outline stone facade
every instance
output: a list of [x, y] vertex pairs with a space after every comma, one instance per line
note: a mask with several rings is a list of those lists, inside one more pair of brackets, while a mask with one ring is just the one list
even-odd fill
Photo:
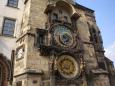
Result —
[[109, 62], [104, 55], [103, 43], [98, 26], [96, 25], [95, 14], [94, 16], [94, 11], [90, 9], [80, 5], [71, 0], [25, 0], [25, 5], [22, 23], [21, 34], [17, 40], [16, 42], [16, 46], [14, 60], [13, 85], [14, 86], [112, 86], [112, 83], [110, 83], [110, 79], [109, 74], [111, 74], [109, 67]]
[[[14, 6], [10, 6], [11, 4], [9, 6], [8, 2], [10, 1], [12, 2], [11, 0], [0, 0], [0, 86], [11, 86], [11, 85], [13, 78], [12, 80], [13, 73], [12, 75], [13, 71], [12, 73], [11, 54], [13, 49], [14, 50], [16, 46], [16, 40], [19, 35], [20, 35], [20, 31], [22, 18], [24, 3], [23, 0], [15, 0], [15, 2], [18, 1], [15, 7]], [[5, 23], [5, 19], [9, 20], [13, 20], [14, 21], [15, 19], [15, 23], [14, 26], [16, 27], [11, 28], [13, 32], [12, 35], [9, 35], [3, 34]], [[12, 31], [8, 28], [12, 27], [11, 22], [9, 25], [7, 20], [7, 24], [5, 28], [6, 32], [9, 31], [7, 32]], [[15, 3], [11, 3], [13, 4]]]
[[[1, 10], [0, 15], [0, 53], [1, 53], [7, 57], [9, 59], [11, 59], [11, 54], [12, 50], [16, 49], [15, 48], [16, 42], [15, 42], [17, 38], [20, 34], [21, 23], [22, 19], [23, 10], [24, 4], [23, 0], [19, 0], [18, 5], [19, 6], [15, 7], [8, 6], [8, 0], [0, 0], [0, 12]], [[12, 19], [16, 20], [15, 24], [15, 28], [13, 28], [14, 30], [14, 32], [12, 36], [8, 36], [3, 34], [4, 21], [7, 17], [7, 19]]]

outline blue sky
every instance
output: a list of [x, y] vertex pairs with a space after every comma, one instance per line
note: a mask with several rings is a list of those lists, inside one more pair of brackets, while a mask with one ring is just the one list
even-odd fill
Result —
[[95, 13], [97, 24], [99, 27], [100, 28], [103, 40], [105, 49], [106, 50], [106, 54], [105, 52], [106, 56], [107, 56], [115, 62], [115, 53], [114, 55], [115, 51], [115, 25], [114, 27], [115, 23], [115, 0], [76, 0], [76, 2], [82, 5], [92, 9], [96, 12]]

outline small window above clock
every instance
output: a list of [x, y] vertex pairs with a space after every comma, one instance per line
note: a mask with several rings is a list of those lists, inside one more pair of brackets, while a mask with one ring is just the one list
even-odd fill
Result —
[[58, 20], [58, 14], [54, 13], [53, 12], [53, 17], [52, 15], [53, 20]]
[[67, 22], [68, 22], [68, 17], [66, 16], [64, 16], [64, 21]]

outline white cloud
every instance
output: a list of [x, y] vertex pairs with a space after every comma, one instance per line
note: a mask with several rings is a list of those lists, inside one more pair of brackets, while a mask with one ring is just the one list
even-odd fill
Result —
[[113, 44], [109, 46], [109, 47], [105, 49], [105, 55], [115, 63], [115, 42], [113, 42]]

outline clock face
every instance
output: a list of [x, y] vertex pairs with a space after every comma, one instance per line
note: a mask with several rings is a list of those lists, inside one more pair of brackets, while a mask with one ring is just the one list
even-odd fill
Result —
[[54, 38], [56, 42], [60, 45], [64, 47], [69, 47], [73, 45], [74, 39], [74, 38], [71, 31], [68, 27], [64, 26], [57, 26], [53, 29], [55, 29], [54, 32]]
[[57, 63], [58, 67], [58, 70], [61, 75], [65, 78], [70, 79], [74, 78], [79, 75], [79, 70], [80, 70], [78, 62], [71, 56], [67, 55], [63, 55], [60, 57], [59, 58], [57, 62], [58, 64]]

